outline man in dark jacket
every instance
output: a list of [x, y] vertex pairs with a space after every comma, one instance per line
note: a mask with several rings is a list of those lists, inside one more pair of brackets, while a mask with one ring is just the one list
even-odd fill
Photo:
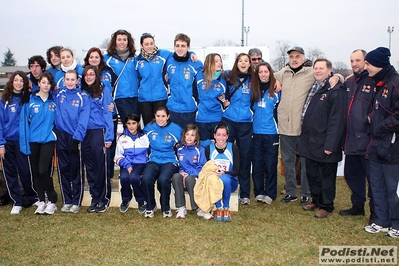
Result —
[[[372, 104], [374, 96], [374, 81], [368, 76], [368, 72], [364, 70], [366, 51], [362, 50], [355, 50], [350, 57], [351, 66], [353, 71], [353, 76], [348, 79], [345, 83], [347, 103], [347, 113], [344, 152], [346, 153], [344, 171], [345, 179], [352, 193], [351, 197], [352, 207], [338, 212], [342, 216], [346, 216], [365, 215], [364, 205], [366, 201], [366, 178], [369, 184], [370, 169], [369, 162], [365, 157], [366, 149], [370, 139], [370, 124], [367, 118], [372, 110]], [[370, 199], [370, 220], [374, 220], [373, 199], [370, 187], [368, 185], [368, 195]]]
[[302, 119], [302, 133], [300, 138], [298, 151], [299, 155], [306, 158], [306, 173], [313, 202], [302, 207], [307, 211], [312, 211], [319, 208], [315, 215], [316, 218], [325, 218], [329, 216], [334, 209], [334, 203], [336, 188], [336, 175], [338, 162], [342, 160], [342, 139], [345, 121], [345, 105], [344, 101], [345, 93], [344, 87], [342, 83], [338, 83], [333, 87], [330, 86], [329, 79], [332, 74], [332, 63], [326, 59], [317, 59], [313, 67], [315, 82], [309, 92], [303, 108]]
[[370, 162], [370, 184], [374, 200], [374, 210], [376, 214], [376, 219], [372, 224], [365, 227], [365, 231], [371, 233], [386, 232], [389, 237], [399, 237], [399, 140], [398, 136], [399, 132], [399, 75], [390, 63], [389, 58], [391, 56], [389, 48], [380, 47], [366, 54], [365, 60], [366, 62], [365, 68], [375, 83], [375, 97], [373, 103], [373, 109], [369, 117], [371, 124], [371, 139], [366, 152], [366, 157]]

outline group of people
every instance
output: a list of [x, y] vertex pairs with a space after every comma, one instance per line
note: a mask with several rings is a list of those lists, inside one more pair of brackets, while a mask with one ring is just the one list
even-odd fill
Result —
[[[88, 212], [103, 212], [108, 208], [114, 161], [120, 168], [122, 203], [119, 211], [126, 212], [134, 194], [139, 206], [138, 211], [151, 219], [157, 209], [154, 198], [154, 186], [157, 181], [163, 217], [171, 217], [169, 198], [173, 186], [176, 200], [177, 218], [185, 218], [187, 212], [183, 191], [188, 190], [192, 209], [207, 219], [230, 221], [229, 196], [240, 184], [239, 196], [242, 205], [250, 205], [251, 183], [251, 165], [255, 201], [270, 204], [277, 199], [277, 167], [279, 144], [285, 173], [285, 194], [280, 202], [289, 203], [297, 200], [296, 161], [300, 155], [301, 169], [301, 183], [300, 202], [305, 211], [316, 211], [315, 218], [326, 218], [334, 211], [334, 204], [337, 163], [342, 160], [342, 150], [346, 154], [345, 177], [352, 192], [352, 208], [338, 212], [342, 216], [365, 215], [366, 179], [368, 179], [371, 217], [369, 225], [364, 228], [368, 232], [384, 232], [397, 238], [399, 228], [398, 197], [395, 193], [399, 180], [393, 175], [399, 164], [397, 144], [398, 120], [398, 75], [389, 61], [390, 49], [380, 47], [368, 53], [362, 50], [355, 50], [351, 56], [352, 76], [345, 81], [342, 76], [333, 74], [331, 61], [317, 58], [312, 67], [305, 63], [305, 51], [297, 45], [288, 51], [289, 59], [287, 66], [275, 73], [269, 63], [263, 61], [261, 51], [255, 48], [246, 53], [238, 54], [231, 70], [224, 70], [221, 56], [216, 53], [208, 54], [203, 64], [190, 49], [190, 38], [184, 34], [177, 34], [174, 40], [174, 52], [158, 49], [153, 35], [145, 32], [140, 38], [140, 51], [137, 56], [133, 37], [127, 30], [117, 30], [112, 36], [104, 56], [99, 48], [91, 47], [84, 60], [84, 67], [77, 63], [71, 50], [56, 46], [48, 50], [47, 59], [52, 66], [46, 70], [46, 61], [39, 55], [29, 59], [29, 76], [15, 72], [3, 92], [1, 121], [2, 131], [0, 153], [10, 195], [14, 202], [12, 213], [19, 213], [22, 208], [22, 195], [17, 180], [19, 175], [25, 195], [38, 206], [37, 213], [55, 213], [57, 197], [52, 182], [52, 150], [56, 147], [63, 206], [61, 211], [77, 213], [80, 208], [83, 189], [83, 174], [85, 168], [92, 198]], [[216, 212], [212, 214], [197, 207], [194, 195], [195, 182], [207, 160], [216, 160], [218, 167], [217, 174], [223, 182], [223, 196], [216, 204]], [[116, 126], [118, 114], [124, 126], [123, 134], [117, 139]], [[29, 166], [35, 182], [31, 183]]]

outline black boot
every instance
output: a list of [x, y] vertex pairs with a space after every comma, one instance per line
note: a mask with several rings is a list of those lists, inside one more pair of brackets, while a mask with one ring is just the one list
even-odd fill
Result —
[[365, 214], [364, 205], [353, 205], [350, 209], [342, 210], [339, 213], [340, 216], [356, 216], [360, 215], [364, 216]]

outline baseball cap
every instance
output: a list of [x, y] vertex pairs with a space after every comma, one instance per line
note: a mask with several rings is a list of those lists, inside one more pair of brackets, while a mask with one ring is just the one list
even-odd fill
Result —
[[296, 46], [293, 47], [289, 50], [288, 50], [287, 54], [289, 54], [293, 51], [296, 51], [300, 53], [305, 54], [305, 53], [302, 47]]

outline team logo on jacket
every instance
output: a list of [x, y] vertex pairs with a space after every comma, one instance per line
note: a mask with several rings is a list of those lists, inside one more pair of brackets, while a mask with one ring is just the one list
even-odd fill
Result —
[[116, 59], [114, 60], [117, 65], [119, 62], [119, 61], [120, 60]]
[[328, 96], [326, 94], [322, 94], [320, 98], [320, 100], [323, 100], [321, 101], [326, 100], [324, 99]]
[[48, 107], [48, 110], [53, 111], [55, 110], [55, 105], [54, 104], [50, 104]]
[[72, 106], [77, 107], [79, 107], [80, 101], [78, 100], [72, 100]]
[[370, 93], [371, 89], [371, 86], [369, 85], [363, 85], [363, 87], [361, 91], [366, 93]]
[[348, 86], [346, 89], [346, 92], [350, 92], [351, 90]]
[[140, 64], [140, 68], [144, 68], [144, 62], [141, 62]]
[[388, 96], [388, 89], [384, 88], [382, 95], [382, 97], [387, 98]]
[[13, 113], [16, 112], [16, 109], [14, 105], [10, 107], [10, 111]]
[[193, 155], [191, 158], [191, 162], [196, 163], [198, 162], [198, 156], [197, 155]]
[[184, 154], [180, 154], [179, 157], [179, 161], [183, 161], [184, 157]]
[[156, 57], [155, 57], [152, 59], [153, 63], [158, 64], [160, 63], [159, 59]]
[[164, 137], [164, 141], [169, 143], [172, 142], [172, 137], [168, 135], [165, 135]]
[[184, 72], [183, 70], [184, 75], [184, 79], [189, 80], [191, 75], [190, 74], [190, 69], [188, 68], [184, 68]]

